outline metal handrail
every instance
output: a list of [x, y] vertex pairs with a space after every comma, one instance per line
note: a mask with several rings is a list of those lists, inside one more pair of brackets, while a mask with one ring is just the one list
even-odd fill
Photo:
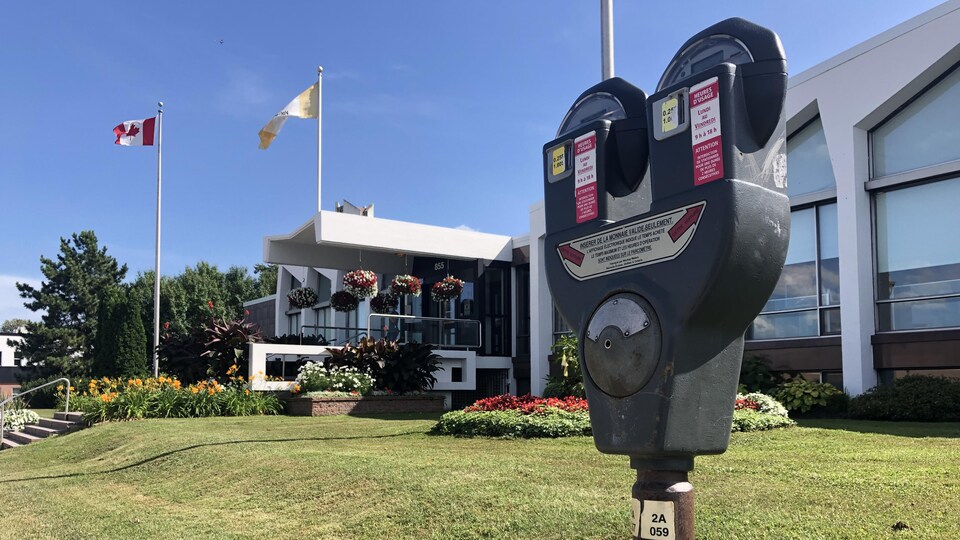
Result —
[[[430, 317], [410, 315], [386, 314], [370, 313], [368, 317], [367, 333], [370, 334], [372, 327], [372, 318], [377, 317], [391, 319], [416, 320], [421, 321], [439, 321], [449, 323], [475, 323], [477, 327], [477, 348], [481, 348], [483, 344], [483, 340], [482, 325], [481, 321], [473, 319], [462, 319], [439, 317]], [[454, 345], [432, 344], [430, 345], [436, 345], [441, 348], [445, 346], [447, 347], [462, 348], [470, 350], [472, 346], [468, 345]]]
[[0, 402], [0, 440], [3, 440], [4, 424], [4, 412], [6, 405], [15, 399], [48, 386], [49, 386], [61, 381], [66, 381], [66, 395], [64, 413], [69, 413], [70, 382], [68, 378], [60, 378], [30, 389], [26, 391], [15, 394], [11, 393], [10, 397]]
[[[300, 337], [301, 345], [304, 335], [303, 330], [307, 328], [318, 330], [322, 329], [327, 330], [345, 330], [349, 331], [354, 330], [360, 330], [350, 326], [335, 326], [313, 325], [300, 325]], [[345, 341], [355, 338], [366, 337], [368, 332], [359, 331], [358, 333], [347, 337]], [[327, 344], [333, 344], [339, 341], [335, 338], [327, 342]], [[325, 336], [323, 340], [326, 340]]]

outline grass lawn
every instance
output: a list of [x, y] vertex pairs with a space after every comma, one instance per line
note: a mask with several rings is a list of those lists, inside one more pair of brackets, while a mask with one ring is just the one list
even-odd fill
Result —
[[[426, 435], [436, 416], [400, 416], [389, 418], [329, 417], [325, 418], [275, 417], [160, 420], [107, 424], [26, 447], [0, 452], [0, 487], [3, 491], [1, 538], [429, 538], [456, 539], [479, 538], [628, 538], [632, 473], [625, 457], [598, 454], [590, 438], [551, 440], [459, 439]], [[960, 538], [960, 424], [901, 424], [843, 421], [806, 421], [796, 429], [734, 435], [725, 455], [699, 458], [691, 480], [697, 492], [697, 538], [803, 538]], [[912, 529], [896, 532], [890, 527], [900, 520]]]

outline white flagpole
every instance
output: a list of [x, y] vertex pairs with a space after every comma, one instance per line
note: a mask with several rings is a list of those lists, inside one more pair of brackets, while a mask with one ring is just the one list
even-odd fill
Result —
[[322, 135], [322, 74], [323, 70], [322, 66], [318, 66], [318, 87], [317, 106], [318, 110], [317, 139], [318, 148], [317, 153], [317, 212], [319, 213], [322, 208], [321, 204], [322, 200], [321, 195], [321, 169], [322, 149], [321, 145]]
[[157, 146], [158, 154], [157, 179], [156, 224], [155, 257], [154, 304], [153, 353], [153, 375], [156, 379], [159, 375], [159, 367], [157, 350], [159, 343], [160, 321], [160, 254], [161, 232], [161, 182], [162, 160], [162, 125], [163, 103], [158, 101], [157, 130]]
[[606, 80], [612, 78], [614, 74], [613, 35], [613, 0], [601, 0], [601, 31], [602, 53], [602, 80]]

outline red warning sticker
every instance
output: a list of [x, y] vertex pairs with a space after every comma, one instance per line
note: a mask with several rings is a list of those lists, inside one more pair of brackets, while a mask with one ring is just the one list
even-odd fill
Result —
[[582, 223], [598, 217], [598, 204], [596, 158], [596, 132], [592, 131], [574, 139], [575, 194], [576, 223]]
[[691, 87], [689, 93], [689, 106], [692, 124], [692, 146], [694, 173], [694, 184], [698, 186], [724, 177], [718, 77], [714, 77]]

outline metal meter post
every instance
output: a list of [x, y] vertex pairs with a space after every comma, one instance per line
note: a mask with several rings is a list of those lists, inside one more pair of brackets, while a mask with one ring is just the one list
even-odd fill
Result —
[[772, 31], [741, 19], [727, 19], [688, 39], [671, 61], [652, 96], [616, 77], [595, 85], [577, 98], [561, 125], [557, 138], [544, 146], [546, 278], [560, 314], [578, 334], [582, 369], [596, 445], [601, 452], [627, 455], [638, 476], [633, 492], [634, 537], [648, 539], [693, 538], [693, 490], [687, 478], [697, 455], [724, 453], [728, 445], [745, 332], [770, 295], [783, 268], [789, 234], [789, 201], [786, 195], [786, 171], [784, 105], [787, 79], [785, 55], [778, 37]]

